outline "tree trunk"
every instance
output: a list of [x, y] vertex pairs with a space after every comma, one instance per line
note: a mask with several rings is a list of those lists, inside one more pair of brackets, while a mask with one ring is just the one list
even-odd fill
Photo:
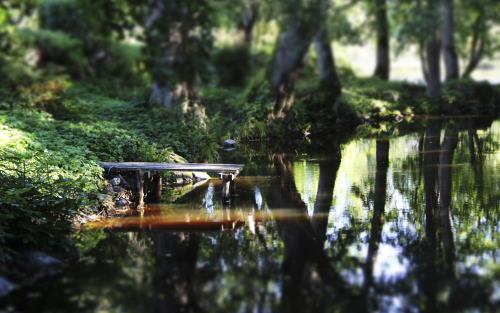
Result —
[[435, 35], [429, 35], [433, 38], [426, 42], [427, 74], [428, 72], [427, 83], [427, 94], [431, 99], [436, 100], [440, 99], [441, 93], [440, 68], [440, 45]]
[[145, 23], [145, 31], [147, 55], [147, 63], [154, 82], [148, 101], [149, 106], [161, 106], [169, 108], [178, 108], [184, 113], [191, 111], [201, 118], [200, 122], [204, 123], [204, 110], [198, 103], [197, 81], [198, 77], [197, 72], [192, 70], [187, 71], [193, 58], [189, 53], [191, 41], [195, 40], [190, 34], [192, 26], [186, 21], [186, 17], [181, 17], [165, 22], [175, 11], [177, 16], [184, 14], [182, 6], [175, 2], [169, 2], [161, 0], [152, 0]]
[[483, 11], [480, 11], [476, 18], [474, 23], [472, 33], [473, 31], [469, 54], [469, 59], [464, 71], [461, 77], [469, 78], [474, 70], [476, 69], [484, 55], [485, 49], [485, 42], [484, 35], [485, 31], [484, 26], [484, 16]]
[[386, 0], [375, 0], [375, 5], [376, 33], [376, 65], [374, 73], [374, 76], [378, 77], [384, 80], [388, 80], [390, 75], [390, 48], [389, 25], [387, 15], [387, 7]]
[[442, 0], [442, 43], [443, 55], [446, 73], [446, 80], [448, 81], [459, 77], [459, 65], [458, 58], [455, 45], [454, 32], [455, 34], [454, 17], [454, 5], [453, 0]]
[[[441, 96], [440, 66], [440, 43], [438, 33], [438, 28], [436, 25], [435, 31], [431, 31], [426, 37], [426, 40], [424, 40], [424, 51], [425, 57], [423, 61], [425, 67], [424, 72], [424, 76], [426, 76], [427, 92], [427, 96], [433, 100], [438, 100]], [[436, 8], [437, 10], [435, 0], [427, 0], [426, 7], [427, 12], [430, 16], [434, 15]]]
[[180, 106], [179, 105], [182, 101], [189, 93], [182, 84], [178, 84], [172, 87], [166, 83], [154, 82], [151, 93], [149, 99], [148, 104], [152, 106], [161, 106], [169, 108]]
[[322, 90], [327, 91], [334, 104], [337, 100], [341, 93], [341, 84], [337, 72], [334, 58], [330, 40], [325, 29], [321, 29], [318, 33], [315, 39], [315, 45], [318, 56], [318, 62], [320, 73], [320, 86]]
[[243, 32], [244, 38], [244, 43], [250, 46], [252, 41], [253, 29], [258, 18], [259, 10], [259, 0], [247, 0], [246, 3], [246, 7], [243, 15], [241, 28]]
[[274, 67], [271, 80], [275, 95], [275, 104], [271, 118], [276, 119], [291, 118], [291, 109], [293, 102], [293, 93], [295, 81], [297, 76], [297, 72], [302, 65], [303, 59], [308, 49], [311, 42], [311, 35], [300, 30], [299, 27], [294, 26], [289, 28], [283, 32], [280, 36], [278, 49], [276, 55]]

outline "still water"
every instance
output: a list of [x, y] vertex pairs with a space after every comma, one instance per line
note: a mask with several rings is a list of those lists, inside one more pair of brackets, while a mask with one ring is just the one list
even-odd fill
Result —
[[237, 180], [235, 194], [230, 203], [222, 203], [220, 181], [211, 180], [183, 195], [165, 198], [161, 204], [147, 206], [143, 215], [108, 219], [91, 225], [77, 234], [81, 258], [57, 276], [15, 293], [10, 310], [33, 312], [495, 312], [500, 303], [500, 223], [500, 121], [467, 118], [458, 120], [436, 119], [404, 126], [404, 130], [393, 129], [379, 136], [331, 141], [316, 151], [289, 153], [266, 151], [254, 153], [240, 151], [220, 161], [245, 162], [245, 170]]

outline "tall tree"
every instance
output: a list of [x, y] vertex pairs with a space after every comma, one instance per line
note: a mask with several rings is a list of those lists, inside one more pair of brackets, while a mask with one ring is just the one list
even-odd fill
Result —
[[314, 0], [310, 1], [298, 0], [287, 0], [279, 2], [279, 6], [281, 14], [281, 23], [282, 31], [280, 35], [277, 48], [271, 77], [271, 81], [276, 97], [272, 118], [277, 118], [290, 120], [292, 116], [291, 111], [294, 98], [293, 97], [294, 85], [298, 75], [298, 71], [302, 65], [304, 57], [308, 50], [313, 38], [316, 38], [317, 46], [319, 57], [322, 85], [331, 86], [334, 95], [340, 93], [340, 84], [337, 76], [330, 44], [325, 28], [329, 7], [329, 1], [323, 0]]
[[374, 76], [378, 77], [384, 80], [388, 80], [390, 75], [390, 47], [389, 24], [387, 14], [387, 5], [386, 0], [374, 0], [373, 6], [375, 15], [376, 39], [376, 65], [375, 67]]
[[302, 65], [303, 60], [311, 42], [311, 38], [315, 32], [304, 28], [299, 25], [289, 25], [281, 34], [279, 39], [278, 48], [275, 58], [275, 62], [271, 80], [272, 85], [276, 95], [272, 118], [290, 118], [293, 101], [293, 92], [296, 79], [298, 75], [298, 71]]
[[459, 65], [458, 56], [456, 51], [455, 40], [455, 33], [454, 10], [454, 0], [442, 0], [442, 46], [446, 75], [446, 80], [455, 79], [459, 77]]

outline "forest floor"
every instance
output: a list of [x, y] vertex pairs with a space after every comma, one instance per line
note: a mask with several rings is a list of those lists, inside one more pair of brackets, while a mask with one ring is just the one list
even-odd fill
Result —
[[[205, 87], [202, 91], [202, 99], [207, 111], [207, 124], [203, 127], [195, 117], [169, 109], [145, 107], [141, 90], [112, 88], [92, 83], [72, 83], [60, 77], [18, 89], [15, 93], [3, 89], [0, 110], [0, 206], [0, 275], [8, 272], [9, 265], [26, 251], [40, 250], [65, 258], [75, 247], [70, 238], [75, 217], [97, 214], [103, 209], [97, 195], [107, 188], [98, 161], [179, 161], [178, 154], [192, 162], [217, 161], [223, 139], [234, 138], [240, 141], [277, 140], [266, 119], [273, 103], [271, 90], [265, 80], [257, 80], [246, 88]], [[438, 108], [426, 99], [423, 86], [397, 82], [385, 82], [373, 79], [361, 79], [346, 75], [341, 111], [332, 113], [321, 94], [316, 91], [317, 82], [313, 79], [300, 81], [297, 87], [295, 124], [300, 133], [314, 135], [339, 132], [339, 127], [352, 131], [358, 125], [369, 125], [375, 129], [384, 129], [383, 123], [395, 123], [419, 114], [497, 114], [499, 105], [499, 88], [486, 84], [463, 80], [445, 87], [442, 105]]]

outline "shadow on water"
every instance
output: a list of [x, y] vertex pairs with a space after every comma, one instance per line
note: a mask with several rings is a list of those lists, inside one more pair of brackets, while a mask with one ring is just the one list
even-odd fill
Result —
[[232, 160], [249, 164], [236, 183], [236, 192], [230, 203], [222, 201], [220, 180], [211, 180], [172, 202], [148, 205], [143, 215], [107, 219], [90, 225], [76, 235], [82, 257], [57, 275], [39, 279], [35, 285], [19, 289], [6, 299], [5, 310], [28, 312], [406, 312], [455, 312], [470, 311], [493, 312], [500, 301], [498, 280], [499, 212], [500, 121], [486, 123], [472, 119], [459, 121], [433, 119], [406, 135], [351, 139], [348, 143], [333, 139], [321, 153], [293, 154], [266, 151], [247, 160], [231, 155]]

